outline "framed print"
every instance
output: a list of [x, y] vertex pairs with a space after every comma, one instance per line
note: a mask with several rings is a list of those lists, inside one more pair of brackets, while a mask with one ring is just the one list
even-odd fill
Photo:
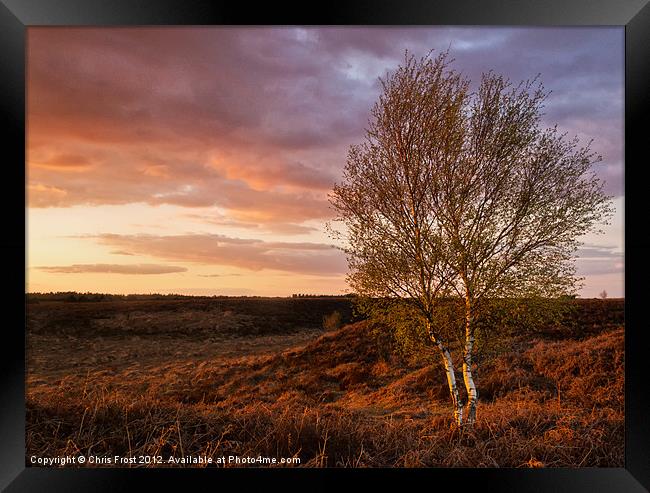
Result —
[[7, 269], [6, 311], [12, 314], [3, 351], [2, 487], [9, 491], [138, 490], [155, 478], [176, 490], [190, 479], [213, 485], [225, 480], [283, 485], [296, 480], [325, 489], [355, 478], [377, 485], [387, 479], [509, 491], [647, 491], [650, 482], [643, 308], [647, 269], [643, 188], [644, 127], [650, 79], [650, 9], [644, 0], [622, 2], [387, 2], [323, 5], [320, 11], [277, 6], [255, 9], [211, 2], [2, 2], [2, 115], [7, 142], [4, 251]]

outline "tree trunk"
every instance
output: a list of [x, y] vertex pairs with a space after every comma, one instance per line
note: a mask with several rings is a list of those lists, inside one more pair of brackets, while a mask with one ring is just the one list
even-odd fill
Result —
[[426, 320], [426, 327], [430, 340], [439, 348], [443, 361], [446, 372], [450, 395], [451, 396], [454, 412], [454, 418], [457, 425], [460, 428], [463, 424], [463, 406], [461, 402], [457, 385], [453, 361], [449, 349], [436, 336], [432, 328], [430, 320]]
[[437, 344], [441, 352], [446, 371], [449, 389], [454, 409], [454, 418], [456, 423], [459, 427], [463, 425], [463, 406], [459, 394], [455, 374], [453, 361], [449, 350], [439, 340]]
[[472, 358], [474, 342], [474, 332], [471, 301], [468, 293], [465, 300], [466, 313], [465, 334], [465, 348], [463, 356], [463, 376], [468, 398], [467, 401], [467, 409], [466, 424], [473, 425], [476, 420], [478, 396], [478, 392], [473, 379], [472, 370]]

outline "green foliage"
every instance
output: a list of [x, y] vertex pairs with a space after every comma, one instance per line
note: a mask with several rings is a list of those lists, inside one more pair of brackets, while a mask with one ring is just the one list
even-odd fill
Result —
[[[482, 313], [475, 312], [471, 319], [483, 317], [481, 338], [495, 330], [505, 333], [537, 330], [559, 315], [555, 302], [545, 301], [576, 292], [575, 252], [579, 238], [610, 218], [614, 208], [592, 166], [602, 158], [554, 128], [542, 128], [542, 109], [548, 93], [536, 78], [516, 84], [491, 71], [483, 74], [476, 91], [470, 91], [471, 81], [452, 68], [452, 60], [445, 51], [435, 58], [428, 55], [420, 59], [406, 53], [404, 63], [381, 83], [382, 92], [372, 109], [364, 141], [350, 148], [341, 183], [335, 185], [329, 198], [343, 230], [334, 234], [348, 258], [350, 287], [366, 297], [385, 300], [371, 310], [372, 316], [385, 320], [398, 339], [411, 339], [428, 320], [435, 338], [447, 344], [462, 338], [464, 317], [459, 311], [458, 295], [465, 297], [469, 316], [487, 299]], [[402, 323], [396, 317], [405, 310], [409, 312]], [[409, 313], [417, 305], [421, 317]], [[405, 300], [387, 303], [386, 298]]]
[[[509, 349], [513, 337], [519, 335], [548, 333], [560, 330], [571, 330], [570, 323], [575, 317], [577, 306], [570, 297], [554, 298], [484, 299], [475, 312], [475, 350], [478, 354], [497, 354]], [[352, 307], [356, 316], [370, 319], [373, 337], [377, 343], [384, 358], [397, 357], [405, 361], [412, 361], [422, 357], [431, 362], [437, 362], [439, 358], [427, 334], [425, 321], [421, 313], [415, 305], [404, 299], [358, 297]], [[438, 333], [443, 335], [448, 342], [456, 341], [461, 348], [464, 341], [464, 305], [461, 299], [448, 298], [439, 301], [432, 309], [432, 323]]]
[[562, 324], [571, 310], [575, 309], [569, 298], [550, 298], [532, 297], [530, 298], [505, 298], [484, 300], [477, 314], [475, 322], [478, 332], [494, 334], [502, 336], [510, 336], [518, 334], [532, 334], [550, 330]]
[[[371, 333], [379, 348], [380, 353], [384, 359], [397, 358], [403, 362], [424, 361], [430, 363], [439, 362], [439, 357], [427, 333], [425, 321], [421, 311], [413, 303], [406, 299], [358, 297], [354, 303], [355, 314], [370, 319], [371, 325]], [[443, 304], [435, 310], [437, 323], [448, 329], [458, 323], [454, 319], [456, 310], [452, 302]]]

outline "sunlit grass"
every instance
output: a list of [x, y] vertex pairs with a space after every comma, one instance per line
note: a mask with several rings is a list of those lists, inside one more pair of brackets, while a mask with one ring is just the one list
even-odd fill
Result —
[[[92, 366], [81, 364], [92, 346], [80, 346], [79, 352], [58, 353], [59, 369], [44, 355], [53, 348], [38, 346], [39, 336], [32, 336], [32, 359], [27, 384], [27, 456], [87, 455], [108, 456], [162, 455], [165, 459], [186, 455], [300, 457], [302, 466], [389, 467], [431, 466], [442, 467], [553, 467], [596, 466], [619, 467], [623, 465], [624, 395], [624, 366], [623, 329], [604, 325], [587, 337], [576, 338], [580, 333], [519, 338], [512, 347], [484, 362], [477, 380], [481, 397], [477, 424], [472, 430], [455, 430], [444, 373], [434, 366], [385, 354], [366, 322], [361, 322], [304, 339], [299, 333], [268, 335], [265, 345], [245, 345], [261, 336], [225, 338], [199, 349], [197, 340], [156, 334], [133, 341], [133, 337], [88, 339], [88, 344], [95, 344], [96, 357], [110, 347], [116, 357]], [[70, 349], [84, 337], [61, 337]], [[160, 352], [146, 353], [151, 344], [160, 344]], [[273, 349], [259, 354], [263, 347]]]

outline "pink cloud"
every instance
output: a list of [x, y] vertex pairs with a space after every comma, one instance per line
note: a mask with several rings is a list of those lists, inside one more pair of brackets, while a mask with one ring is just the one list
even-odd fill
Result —
[[[331, 142], [346, 127], [327, 118], [333, 107], [312, 116], [304, 104], [312, 105], [313, 87], [300, 96], [281, 80], [290, 84], [288, 77], [324, 70], [304, 52], [301, 61], [269, 64], [254, 51], [243, 51], [252, 39], [258, 39], [256, 30], [204, 29], [33, 29], [29, 30], [28, 77], [28, 172], [31, 188], [27, 203], [32, 207], [115, 204], [139, 202], [195, 207], [218, 206], [226, 209], [231, 220], [254, 227], [269, 224], [269, 229], [287, 234], [311, 231], [299, 222], [329, 217], [326, 195], [343, 163], [345, 145], [332, 164]], [[337, 88], [321, 84], [327, 93], [336, 98]], [[84, 173], [61, 173], [66, 164], [70, 169], [84, 169]], [[282, 31], [277, 31], [279, 42], [289, 41]]]
[[41, 266], [36, 268], [40, 270], [51, 273], [77, 274], [82, 273], [103, 273], [137, 275], [163, 274], [185, 272], [188, 270], [183, 267], [153, 264], [75, 264], [66, 266]]
[[98, 236], [90, 236], [85, 238], [93, 238], [101, 244], [139, 254], [171, 261], [191, 262], [206, 265], [225, 265], [257, 271], [265, 269], [305, 274], [338, 275], [347, 272], [347, 264], [344, 254], [330, 245], [310, 242], [270, 242], [254, 239], [234, 238], [222, 235], [198, 234], [174, 235], [163, 236], [155, 235], [130, 235], [105, 234]]
[[[334, 180], [339, 179], [349, 145], [361, 141], [369, 112], [381, 89], [376, 79], [399, 64], [407, 47], [417, 55], [450, 47], [458, 68], [476, 82], [484, 70], [493, 69], [516, 81], [541, 73], [544, 85], [553, 91], [546, 107], [549, 122], [587, 139], [594, 137], [594, 150], [605, 158], [597, 173], [606, 179], [608, 193], [623, 194], [623, 30], [619, 28], [357, 28], [28, 28], [27, 33], [27, 149], [28, 205], [34, 208], [133, 203], [168, 204], [189, 208], [216, 207], [224, 213], [193, 218], [206, 223], [284, 234], [307, 234], [314, 230], [307, 222], [331, 217], [326, 195]], [[297, 248], [256, 240], [218, 239], [208, 235], [182, 235], [163, 237], [102, 237], [117, 249], [167, 259], [292, 272], [345, 272], [343, 255], [303, 244]], [[588, 272], [604, 270], [593, 261], [583, 266]]]

